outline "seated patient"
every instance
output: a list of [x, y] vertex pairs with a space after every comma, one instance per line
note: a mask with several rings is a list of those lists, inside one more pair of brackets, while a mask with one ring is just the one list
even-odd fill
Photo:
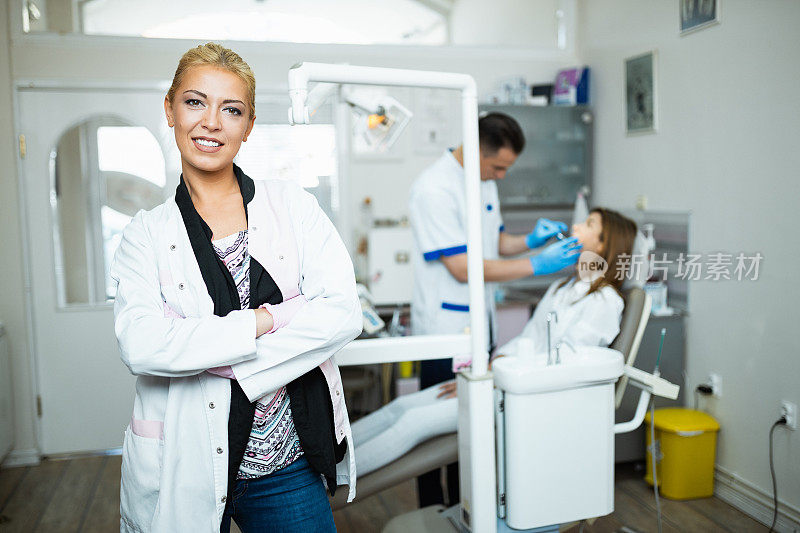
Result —
[[[628, 263], [620, 259], [621, 254], [631, 254], [637, 229], [634, 222], [612, 210], [595, 207], [584, 223], [573, 225], [572, 234], [583, 247], [581, 257], [572, 276], [555, 282], [550, 286], [520, 335], [497, 350], [498, 356], [516, 356], [520, 337], [533, 339], [534, 353], [547, 351], [546, 316], [551, 312], [557, 313], [557, 322], [551, 323], [551, 341], [554, 345], [564, 340], [573, 346], [609, 346], [618, 334], [624, 304], [619, 292], [625, 278]], [[455, 381], [400, 397], [378, 410], [355, 422], [352, 426], [357, 475], [363, 476], [397, 459], [422, 442], [435, 436], [455, 432], [457, 428], [457, 401], [455, 397]], [[580, 268], [599, 255], [609, 266], [606, 272], [592, 280], [577, 273], [588, 271]]]

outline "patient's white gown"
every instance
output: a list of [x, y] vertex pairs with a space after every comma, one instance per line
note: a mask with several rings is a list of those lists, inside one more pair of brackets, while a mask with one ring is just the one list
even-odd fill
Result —
[[[354, 422], [352, 426], [357, 475], [363, 476], [396, 460], [422, 442], [439, 435], [456, 432], [457, 428], [457, 398], [437, 399], [440, 385], [435, 385], [421, 391], [402, 396], [376, 411]], [[575, 346], [609, 346], [618, 334], [624, 303], [619, 294], [611, 287], [605, 287], [587, 296], [590, 285], [587, 281], [573, 280], [560, 289], [561, 279], [550, 286], [520, 335], [496, 350], [497, 354], [518, 357], [518, 340], [522, 337], [533, 339], [535, 353], [547, 351], [547, 314], [554, 311], [558, 320], [551, 325], [552, 346], [564, 340]]]

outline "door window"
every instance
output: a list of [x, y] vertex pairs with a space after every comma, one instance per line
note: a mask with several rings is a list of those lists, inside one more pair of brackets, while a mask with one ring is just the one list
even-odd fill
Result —
[[114, 284], [109, 275], [109, 269], [125, 226], [140, 209], [150, 209], [164, 201], [166, 177], [164, 157], [159, 143], [147, 128], [134, 126], [114, 117], [94, 117], [76, 125], [63, 133], [51, 155], [51, 185], [50, 198], [54, 224], [55, 265], [60, 304], [64, 306], [104, 303], [114, 298]]

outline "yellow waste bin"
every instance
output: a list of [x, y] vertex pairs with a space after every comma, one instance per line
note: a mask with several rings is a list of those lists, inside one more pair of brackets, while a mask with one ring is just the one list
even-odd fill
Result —
[[[660, 494], [668, 498], [680, 500], [709, 497], [713, 495], [713, 487], [716, 441], [720, 426], [714, 418], [703, 412], [682, 408], [665, 408], [655, 410], [656, 468]], [[652, 486], [652, 466], [650, 416], [648, 411], [645, 420], [646, 424], [647, 464], [645, 480]]]

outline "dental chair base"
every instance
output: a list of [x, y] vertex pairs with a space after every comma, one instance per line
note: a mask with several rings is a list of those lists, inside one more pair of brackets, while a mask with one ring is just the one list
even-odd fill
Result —
[[[460, 510], [458, 505], [446, 509], [441, 505], [435, 505], [401, 515], [389, 521], [381, 533], [404, 533], [413, 532], [436, 533], [469, 533], [469, 530], [460, 525], [459, 520]], [[496, 529], [497, 533], [558, 533], [560, 525], [555, 525], [525, 530], [512, 529], [502, 519], [498, 517]]]
[[382, 533], [406, 533], [413, 532], [436, 533], [458, 533], [459, 531], [453, 521], [451, 521], [448, 511], [452, 511], [454, 517], [458, 517], [458, 506], [447, 509], [442, 505], [434, 505], [406, 513], [398, 516], [390, 520], [382, 529]]

